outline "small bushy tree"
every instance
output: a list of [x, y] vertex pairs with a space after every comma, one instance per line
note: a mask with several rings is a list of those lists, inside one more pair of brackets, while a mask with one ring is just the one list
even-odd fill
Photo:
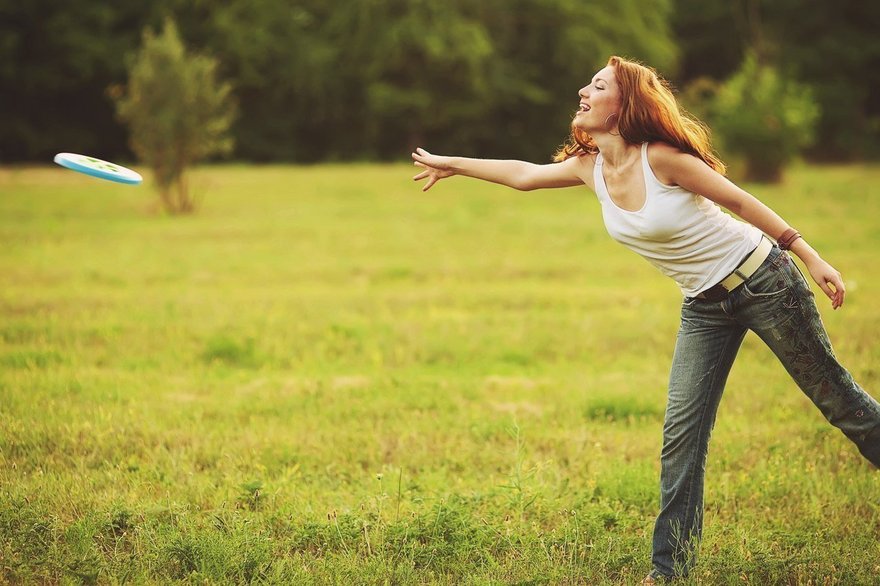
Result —
[[143, 35], [143, 45], [130, 64], [127, 90], [116, 96], [117, 114], [129, 126], [131, 147], [142, 162], [149, 166], [153, 172], [164, 209], [171, 214], [192, 213], [196, 207], [186, 181], [186, 170], [195, 163], [212, 155], [229, 153], [233, 145], [229, 132], [235, 113], [230, 84], [219, 82], [216, 75], [217, 61], [207, 56], [186, 53], [173, 20], [167, 20], [161, 34], [157, 35], [147, 28]]
[[803, 149], [811, 144], [814, 138], [814, 129], [820, 113], [810, 88], [785, 77], [774, 67], [760, 63], [753, 55], [747, 55], [740, 70], [719, 87], [710, 109], [714, 128], [720, 136], [720, 144], [727, 153], [743, 158], [745, 165], [745, 180], [773, 182], [781, 179], [783, 169]]

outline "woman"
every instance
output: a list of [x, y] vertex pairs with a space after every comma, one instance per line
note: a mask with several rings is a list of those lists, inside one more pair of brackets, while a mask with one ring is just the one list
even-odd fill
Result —
[[[704, 467], [709, 439], [726, 379], [745, 333], [751, 328], [772, 349], [804, 392], [832, 424], [841, 429], [867, 459], [880, 468], [880, 404], [860, 388], [836, 360], [816, 308], [812, 292], [786, 250], [798, 255], [835, 310], [844, 304], [845, 286], [840, 274], [776, 213], [724, 177], [724, 164], [712, 154], [707, 130], [697, 121], [682, 114], [667, 84], [649, 67], [614, 56], [579, 93], [580, 104], [573, 120], [571, 139], [557, 154], [553, 164], [537, 165], [519, 161], [486, 160], [438, 156], [418, 148], [412, 156], [416, 165], [424, 169], [413, 179], [426, 179], [424, 191], [442, 179], [459, 174], [526, 190], [587, 184], [597, 195], [609, 235], [642, 256], [677, 282], [684, 296], [669, 385], [661, 455], [661, 507], [653, 534], [652, 571], [643, 583], [652, 584], [659, 579], [687, 574], [693, 563], [702, 525]], [[721, 206], [736, 214], [743, 222], [719, 210]]]

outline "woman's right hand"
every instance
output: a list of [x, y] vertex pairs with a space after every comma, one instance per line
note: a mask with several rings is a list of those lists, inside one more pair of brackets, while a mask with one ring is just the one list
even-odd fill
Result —
[[412, 178], [416, 181], [427, 178], [427, 181], [421, 191], [427, 191], [439, 180], [456, 174], [451, 165], [451, 157], [434, 155], [421, 148], [417, 148], [412, 154], [414, 165], [425, 169]]

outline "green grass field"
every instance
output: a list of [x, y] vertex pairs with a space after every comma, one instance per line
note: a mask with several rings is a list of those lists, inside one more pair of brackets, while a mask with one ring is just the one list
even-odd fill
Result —
[[[667, 372], [676, 331], [680, 296], [674, 284], [605, 234], [595, 198], [586, 188], [523, 193], [456, 177], [422, 194], [408, 165], [226, 166], [199, 168], [191, 183], [205, 198], [199, 214], [187, 218], [157, 215], [150, 187], [112, 185], [56, 168], [0, 169], [0, 580], [8, 584], [235, 583], [310, 584], [633, 584], [649, 571], [650, 535], [658, 498], [659, 454]], [[748, 336], [722, 401], [707, 468], [705, 539], [691, 584], [879, 584], [880, 576], [880, 476], [804, 397], [765, 346]], [[780, 187], [751, 186], [754, 192], [796, 226], [848, 279], [847, 305], [837, 313], [821, 298], [823, 316], [840, 359], [876, 398], [880, 392], [880, 166], [794, 168]]]

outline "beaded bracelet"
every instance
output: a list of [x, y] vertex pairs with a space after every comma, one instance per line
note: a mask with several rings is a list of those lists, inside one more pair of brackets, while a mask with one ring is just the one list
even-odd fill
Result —
[[801, 237], [800, 233], [794, 229], [790, 228], [785, 231], [779, 238], [776, 242], [781, 250], [789, 250], [794, 241]]

